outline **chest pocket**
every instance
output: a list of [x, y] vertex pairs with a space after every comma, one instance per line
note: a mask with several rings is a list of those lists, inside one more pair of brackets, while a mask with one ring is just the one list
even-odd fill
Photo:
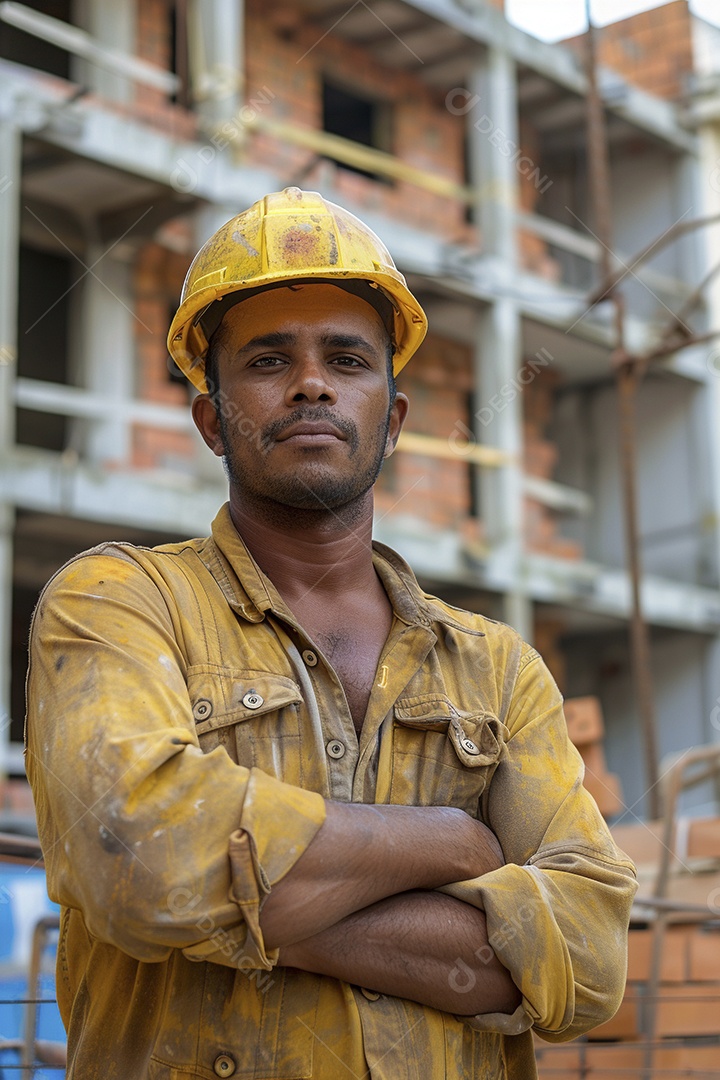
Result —
[[444, 805], [458, 807], [474, 817], [478, 817], [479, 801], [506, 751], [505, 740], [509, 733], [497, 717], [487, 711], [471, 713], [461, 711], [445, 696], [424, 695], [397, 700], [394, 713], [392, 763], [391, 802], [412, 805]]
[[258, 670], [234, 670], [208, 664], [190, 668], [186, 678], [200, 749], [207, 754], [221, 746], [235, 763], [248, 767], [256, 767], [284, 781], [302, 786], [303, 772], [301, 757], [301, 707], [303, 699], [297, 684], [289, 677]]

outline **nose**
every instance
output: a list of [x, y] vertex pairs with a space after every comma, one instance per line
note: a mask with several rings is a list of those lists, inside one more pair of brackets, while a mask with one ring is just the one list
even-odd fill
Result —
[[331, 405], [337, 402], [337, 393], [330, 379], [330, 374], [325, 359], [306, 355], [296, 360], [291, 367], [291, 373], [286, 390], [286, 403], [291, 406], [304, 402], [315, 403], [320, 402]]

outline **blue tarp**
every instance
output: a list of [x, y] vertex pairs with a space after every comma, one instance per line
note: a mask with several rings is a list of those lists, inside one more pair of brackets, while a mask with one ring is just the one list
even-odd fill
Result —
[[[25, 1011], [21, 1002], [28, 997], [27, 977], [31, 950], [33, 928], [38, 919], [48, 914], [59, 912], [59, 907], [48, 900], [44, 872], [41, 868], [0, 861], [0, 1042], [22, 1037]], [[63, 1042], [65, 1034], [55, 1000], [54, 965], [54, 945], [44, 956], [38, 997], [42, 1003], [37, 1007], [37, 1039]], [[11, 1080], [24, 1074], [19, 1070], [20, 1058], [16, 1051], [0, 1051], [0, 1080]], [[60, 1080], [65, 1070], [43, 1066], [34, 1071], [35, 1080]]]

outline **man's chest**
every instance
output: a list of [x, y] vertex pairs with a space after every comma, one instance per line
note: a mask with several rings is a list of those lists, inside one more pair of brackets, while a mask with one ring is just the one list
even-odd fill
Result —
[[[505, 732], [480, 685], [472, 686], [437, 649], [428, 649], [428, 631], [408, 628], [372, 649], [361, 639], [338, 631], [332, 640], [309, 639], [293, 631], [277, 633], [265, 622], [225, 635], [218, 656], [193, 655], [186, 680], [200, 748], [206, 753], [221, 748], [239, 765], [259, 768], [282, 780], [340, 801], [392, 802], [407, 805], [451, 805], [478, 816], [480, 800], [500, 760]], [[351, 714], [356, 710], [366, 716], [363, 731], [359, 736]]]
[[379, 660], [386, 635], [359, 634], [356, 629], [339, 625], [314, 633], [313, 637], [343, 688], [355, 729], [359, 734], [363, 724], [376, 675]]

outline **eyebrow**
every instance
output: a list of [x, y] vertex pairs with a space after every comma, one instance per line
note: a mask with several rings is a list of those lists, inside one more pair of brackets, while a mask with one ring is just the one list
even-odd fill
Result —
[[[239, 348], [236, 355], [240, 355], [257, 348], [279, 348], [295, 344], [297, 337], [294, 333], [277, 331], [255, 336]], [[360, 335], [344, 334], [323, 334], [320, 340], [321, 344], [326, 347], [345, 349], [352, 349], [379, 355], [378, 349], [369, 341]]]

